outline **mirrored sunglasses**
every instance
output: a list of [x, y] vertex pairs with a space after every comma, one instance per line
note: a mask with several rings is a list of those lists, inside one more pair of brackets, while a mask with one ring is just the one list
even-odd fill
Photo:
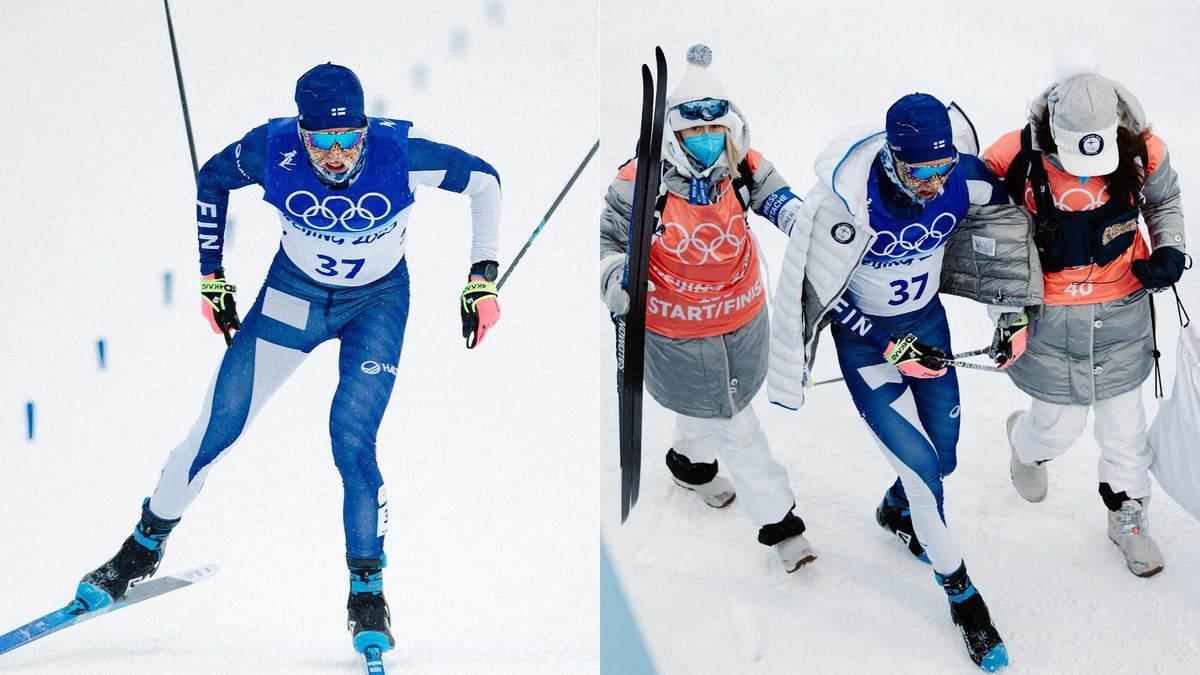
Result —
[[681, 116], [687, 120], [700, 120], [711, 121], [726, 115], [730, 109], [728, 100], [707, 98], [701, 100], [685, 102], [674, 107], [679, 110]]
[[344, 150], [350, 149], [361, 143], [365, 133], [365, 128], [343, 132], [321, 132], [301, 130], [302, 136], [307, 143], [313, 147], [323, 151], [329, 151], [335, 143]]
[[933, 165], [914, 165], [904, 164], [905, 171], [913, 178], [920, 181], [926, 181], [936, 177], [945, 177], [951, 172], [958, 162], [958, 157], [957, 153], [951, 161]]

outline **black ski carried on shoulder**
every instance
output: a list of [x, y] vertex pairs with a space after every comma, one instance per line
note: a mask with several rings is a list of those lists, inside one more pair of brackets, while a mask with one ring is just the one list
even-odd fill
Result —
[[656, 51], [656, 75], [652, 75], [648, 65], [642, 67], [643, 97], [632, 210], [623, 285], [629, 295], [630, 305], [626, 315], [616, 320], [621, 483], [621, 523], [625, 522], [638, 497], [641, 459], [642, 424], [642, 407], [647, 279], [650, 248], [657, 222], [656, 211], [661, 175], [661, 152], [665, 115], [667, 73], [665, 56], [660, 46]]

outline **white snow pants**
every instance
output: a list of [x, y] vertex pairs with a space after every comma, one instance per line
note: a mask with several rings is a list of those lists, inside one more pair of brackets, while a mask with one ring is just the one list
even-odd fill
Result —
[[1147, 423], [1140, 386], [1132, 391], [1109, 398], [1095, 401], [1091, 406], [1079, 406], [1050, 403], [1033, 399], [1029, 411], [1019, 419], [1012, 431], [1012, 442], [1019, 460], [1026, 463], [1060, 458], [1084, 431], [1089, 409], [1094, 409], [1094, 436], [1100, 449], [1099, 468], [1099, 482], [1108, 483], [1115, 493], [1125, 491], [1130, 498], [1137, 499], [1151, 495], [1149, 470], [1151, 456], [1146, 444]]
[[780, 522], [796, 502], [785, 469], [774, 459], [759, 421], [752, 407], [748, 406], [730, 418], [698, 418], [677, 414], [673, 444], [674, 450], [695, 463], [709, 463], [719, 459], [720, 465], [725, 467], [741, 503], [745, 506], [752, 521], [759, 527]]

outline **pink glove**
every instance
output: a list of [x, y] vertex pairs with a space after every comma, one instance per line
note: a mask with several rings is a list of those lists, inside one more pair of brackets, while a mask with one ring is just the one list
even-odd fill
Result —
[[945, 352], [941, 350], [919, 342], [914, 334], [909, 334], [898, 342], [894, 340], [890, 341], [887, 349], [884, 353], [885, 360], [899, 369], [902, 374], [911, 377], [926, 379], [940, 377], [946, 373]]
[[998, 370], [1003, 370], [1013, 364], [1024, 352], [1026, 348], [1029, 334], [1029, 317], [1027, 312], [1022, 312], [1018, 318], [1006, 326], [997, 326], [991, 346], [989, 350], [989, 355], [997, 366]]
[[498, 302], [498, 291], [494, 282], [497, 264], [492, 261], [482, 261], [473, 265], [468, 278], [468, 282], [460, 297], [460, 310], [462, 322], [462, 333], [468, 349], [473, 348], [483, 340], [487, 333], [500, 320], [500, 308]]
[[203, 276], [201, 284], [202, 303], [201, 308], [202, 314], [209, 322], [213, 332], [224, 335], [228, 347], [232, 342], [232, 332], [241, 328], [234, 297], [237, 287], [226, 282], [223, 271], [218, 269], [214, 272]]

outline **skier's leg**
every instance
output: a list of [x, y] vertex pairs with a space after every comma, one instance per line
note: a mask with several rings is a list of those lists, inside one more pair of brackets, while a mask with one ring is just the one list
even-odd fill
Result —
[[[209, 389], [201, 416], [186, 439], [172, 451], [165, 464], [153, 496], [143, 502], [141, 518], [135, 530], [112, 559], [83, 577], [77, 591], [77, 598], [92, 610], [121, 598], [132, 585], [153, 575], [161, 561], [167, 538], [186, 508], [199, 492], [210, 467], [238, 437], [260, 407], [295, 368], [308, 350], [318, 341], [322, 326], [288, 327], [271, 317], [272, 308], [289, 300], [308, 306], [304, 301], [284, 295], [274, 289], [264, 287], [225, 354]], [[263, 297], [272, 298], [264, 314]], [[294, 345], [287, 347], [268, 340]]]
[[342, 330], [339, 360], [339, 383], [332, 402], [329, 424], [334, 461], [341, 476], [344, 492], [343, 510], [347, 557], [369, 559], [382, 557], [384, 536], [387, 528], [387, 508], [386, 489], [376, 461], [376, 436], [394, 386], [408, 311], [406, 286], [402, 296], [361, 310]]
[[339, 384], [332, 403], [329, 425], [334, 459], [342, 479], [344, 494], [343, 509], [347, 562], [350, 573], [350, 591], [347, 604], [348, 628], [352, 631], [354, 648], [362, 653], [374, 646], [385, 652], [395, 644], [390, 632], [390, 613], [383, 591], [382, 571], [385, 566], [384, 539], [387, 528], [387, 495], [376, 457], [376, 435], [394, 385], [408, 311], [407, 286], [393, 291], [389, 300], [360, 311], [342, 330], [339, 363]]
[[[914, 531], [935, 570], [943, 574], [953, 573], [962, 562], [960, 550], [944, 519], [942, 478], [944, 470], [953, 470], [955, 463], [954, 445], [958, 434], [958, 398], [957, 381], [953, 372], [923, 384], [935, 385], [922, 388], [922, 403], [930, 409], [920, 410], [913, 390], [895, 367], [887, 363], [864, 342], [836, 329], [833, 333], [842, 371], [853, 400], [870, 428], [881, 451], [898, 474], [909, 509]], [[928, 431], [922, 419], [929, 419], [934, 432]]]
[[[265, 286], [257, 301], [242, 321], [242, 328], [234, 337], [233, 343], [226, 351], [207, 393], [201, 413], [188, 435], [169, 455], [149, 504], [154, 514], [164, 519], [178, 519], [198, 494], [211, 468], [233, 444], [265, 403], [294, 371], [312, 348], [325, 339], [324, 325], [310, 319], [303, 328], [285, 324], [271, 315], [280, 302], [299, 303], [307, 311], [308, 302]], [[266, 313], [263, 308], [264, 297], [268, 299]]]

